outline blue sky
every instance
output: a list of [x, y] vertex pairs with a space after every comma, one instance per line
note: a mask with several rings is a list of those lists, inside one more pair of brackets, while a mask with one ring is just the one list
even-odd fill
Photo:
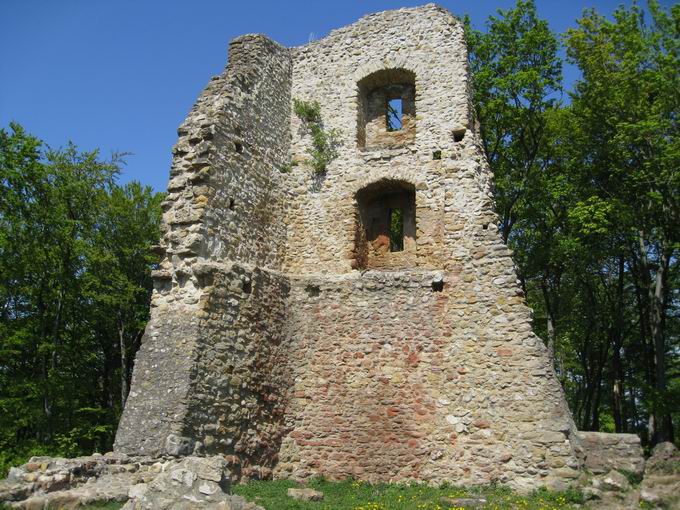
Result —
[[[176, 129], [211, 76], [221, 73], [226, 61], [228, 41], [243, 33], [264, 33], [282, 44], [289, 46], [304, 44], [311, 38], [321, 38], [331, 30], [353, 22], [365, 14], [382, 10], [418, 5], [426, 2], [379, 0], [317, 1], [291, 0], [267, 1], [189, 0], [0, 0], [0, 127], [6, 127], [12, 119], [53, 147], [63, 146], [70, 140], [84, 150], [99, 148], [106, 158], [114, 151], [130, 153], [122, 177], [123, 182], [134, 179], [162, 191], [166, 186]], [[630, 6], [630, 0], [536, 0], [540, 16], [548, 20], [554, 31], [562, 32], [572, 25], [584, 8], [592, 7], [609, 16], [620, 2]], [[451, 1], [437, 2], [459, 16], [469, 14], [475, 26], [480, 29], [489, 15], [514, 5], [514, 0]], [[571, 82], [576, 76], [574, 69], [567, 69], [566, 79]], [[662, 5], [671, 6], [673, 0], [662, 0]]]

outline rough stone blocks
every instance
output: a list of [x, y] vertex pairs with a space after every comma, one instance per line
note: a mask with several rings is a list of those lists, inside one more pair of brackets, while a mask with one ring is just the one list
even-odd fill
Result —
[[[510, 254], [498, 235], [491, 191], [491, 176], [475, 121], [462, 22], [433, 4], [371, 15], [302, 47], [284, 48], [263, 36], [247, 35], [232, 41], [225, 73], [212, 79], [179, 130], [164, 209], [161, 247], [166, 255], [155, 277], [152, 316], [134, 370], [132, 388], [116, 438], [116, 450], [147, 455], [225, 455], [240, 477], [355, 477], [368, 480], [474, 483], [497, 481], [524, 488], [578, 476], [573, 423], [543, 343], [534, 335]], [[339, 131], [338, 155], [319, 176], [309, 166], [311, 135], [292, 109], [293, 99], [319, 102], [324, 129]]]

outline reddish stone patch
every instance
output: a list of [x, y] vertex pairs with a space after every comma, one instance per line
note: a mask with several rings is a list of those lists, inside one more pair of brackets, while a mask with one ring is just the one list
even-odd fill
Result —
[[475, 426], [482, 429], [485, 429], [490, 427], [490, 423], [486, 420], [482, 419], [478, 420], [477, 420], [472, 424]]
[[241, 464], [241, 460], [239, 456], [235, 455], [224, 455], [224, 458], [226, 462], [230, 465], [239, 465]]
[[407, 358], [407, 360], [408, 364], [412, 366], [417, 366], [419, 363], [419, 357], [417, 353], [415, 352], [411, 352]]
[[313, 434], [311, 432], [298, 430], [293, 430], [289, 435], [290, 437], [295, 439], [300, 438], [302, 438], [309, 439], [313, 437]]
[[505, 357], [510, 356], [514, 353], [513, 352], [510, 348], [498, 348], [496, 351], [496, 352], [499, 356], [503, 356]]
[[415, 407], [414, 405], [414, 409], [416, 413], [416, 414], [423, 415], [428, 414], [428, 409], [421, 405], [416, 405]]

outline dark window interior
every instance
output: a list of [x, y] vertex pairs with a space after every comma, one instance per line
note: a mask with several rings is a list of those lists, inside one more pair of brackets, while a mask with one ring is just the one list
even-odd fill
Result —
[[415, 73], [404, 69], [384, 69], [370, 74], [358, 82], [357, 137], [357, 143], [360, 148], [393, 147], [400, 147], [415, 141], [416, 105]]
[[355, 234], [355, 268], [394, 268], [413, 267], [416, 262], [416, 216], [415, 189], [413, 185], [407, 182], [392, 180], [381, 180], [364, 188], [357, 193], [358, 216]]

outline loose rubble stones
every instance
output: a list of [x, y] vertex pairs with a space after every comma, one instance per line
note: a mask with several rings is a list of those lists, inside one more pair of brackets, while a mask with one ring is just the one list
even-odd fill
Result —
[[656, 445], [652, 452], [652, 456], [647, 461], [644, 476], [640, 489], [640, 496], [642, 500], [650, 504], [664, 508], [680, 509], [680, 451], [669, 441]]
[[172, 510], [199, 508], [219, 510], [263, 510], [256, 505], [249, 503], [239, 496], [230, 495], [231, 472], [227, 463], [223, 457], [188, 457], [177, 459], [130, 458], [122, 454], [111, 453], [105, 456], [99, 455], [69, 459], [42, 457], [33, 457], [27, 464], [11, 469], [9, 478], [0, 482], [0, 502], [14, 508], [27, 510], [40, 509], [69, 509], [91, 504], [110, 502], [126, 502], [125, 509]]
[[292, 498], [297, 500], [308, 501], [321, 501], [324, 499], [324, 495], [322, 492], [307, 488], [295, 489], [297, 488], [289, 488], [287, 491], [287, 495]]

